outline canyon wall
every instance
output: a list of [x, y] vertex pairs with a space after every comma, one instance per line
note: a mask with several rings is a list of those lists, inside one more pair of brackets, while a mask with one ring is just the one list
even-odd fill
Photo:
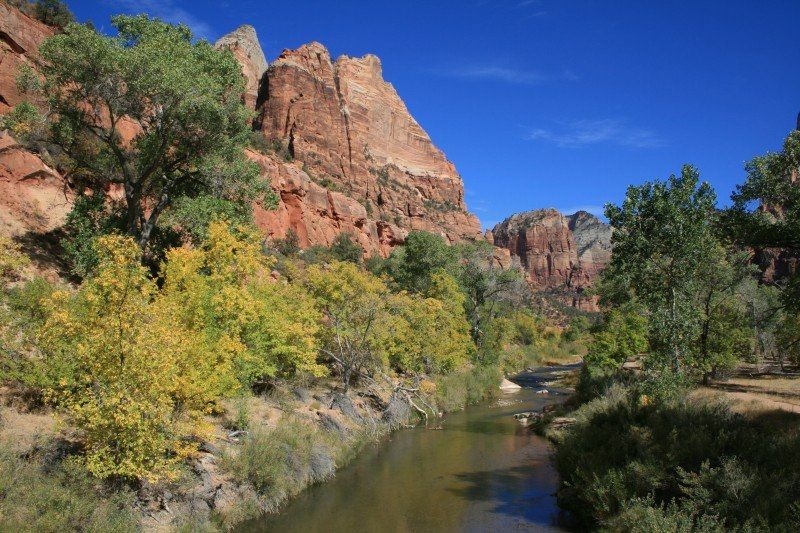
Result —
[[[380, 60], [371, 54], [358, 58], [343, 56], [334, 61], [325, 47], [315, 42], [293, 50], [285, 50], [268, 68], [260, 84], [256, 126], [270, 145], [285, 147], [284, 160], [267, 153], [279, 165], [296, 167], [272, 175], [304, 173], [303, 185], [298, 188], [296, 179], [288, 190], [277, 182], [282, 201], [278, 215], [265, 215], [259, 219], [272, 222], [264, 230], [279, 237], [291, 228], [300, 236], [302, 244], [328, 244], [331, 237], [342, 230], [353, 231], [368, 251], [375, 250], [383, 254], [412, 230], [425, 230], [444, 235], [450, 242], [482, 238], [479, 220], [466, 209], [462, 180], [453, 165], [413, 118], [393, 87], [383, 79]], [[330, 200], [319, 202], [314, 199], [326, 195]], [[334, 203], [342, 204], [343, 209], [337, 210]]]
[[[377, 253], [385, 256], [413, 230], [420, 229], [442, 234], [449, 242], [482, 238], [478, 219], [465, 208], [463, 183], [456, 169], [415, 120], [391, 84], [383, 79], [380, 60], [371, 54], [358, 59], [343, 56], [332, 62], [329, 52], [320, 43], [311, 43], [294, 50], [285, 50], [271, 65], [267, 62], [253, 27], [245, 25], [216, 41], [216, 47], [230, 50], [241, 65], [246, 84], [242, 102], [254, 112], [254, 134], [263, 135], [263, 142], [256, 142], [247, 155], [261, 167], [264, 180], [269, 180], [281, 200], [277, 209], [268, 211], [255, 205], [256, 222], [268, 238], [283, 238], [291, 228], [299, 237], [302, 246], [328, 245], [342, 232], [352, 233], [368, 254]], [[0, 232], [12, 234], [58, 227], [71, 206], [72, 195], [59, 174], [5, 133], [0, 142]], [[0, 1], [0, 114], [26, 99], [17, 89], [16, 78], [21, 64], [37, 65], [39, 44], [57, 31]]]
[[539, 209], [513, 215], [494, 227], [490, 236], [495, 246], [507, 249], [513, 258], [517, 257], [534, 289], [555, 293], [565, 304], [587, 310], [597, 310], [596, 298], [588, 297], [584, 294], [611, 259], [611, 228], [596, 217], [584, 211], [580, 211], [572, 215], [565, 215], [554, 209]]
[[[0, 131], [0, 235], [21, 236], [31, 232], [41, 233], [53, 230], [62, 224], [71, 206], [72, 196], [58, 172], [44, 163], [39, 156], [29, 151], [8, 133]], [[45, 39], [55, 33], [54, 29], [28, 16], [7, 4], [0, 2], [0, 115], [29, 98], [20, 92], [16, 82], [20, 67], [27, 65], [35, 68], [39, 57], [38, 48]]]

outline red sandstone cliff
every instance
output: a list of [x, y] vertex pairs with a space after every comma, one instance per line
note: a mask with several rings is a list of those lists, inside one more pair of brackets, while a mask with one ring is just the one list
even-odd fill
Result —
[[295, 206], [303, 203], [296, 189], [280, 189], [286, 213], [276, 228], [265, 228], [278, 235], [290, 227], [309, 242], [315, 242], [311, 235], [325, 235], [324, 245], [344, 221], [345, 229], [355, 228], [360, 241], [370, 243], [366, 248], [385, 252], [387, 247], [402, 241], [407, 231], [418, 229], [440, 233], [452, 241], [481, 238], [479, 220], [465, 209], [463, 183], [455, 168], [413, 118], [391, 84], [383, 80], [380, 60], [371, 54], [360, 58], [341, 57], [333, 62], [326, 48], [318, 43], [311, 43], [294, 50], [286, 50], [269, 67], [261, 84], [257, 125], [268, 141], [282, 141], [308, 180], [327, 189], [329, 197], [348, 204], [343, 218], [329, 216], [330, 209], [314, 209], [323, 216], [310, 218], [307, 204], [299, 213]]
[[[71, 197], [58, 173], [47, 165], [36, 155], [25, 149], [8, 133], [0, 132], [0, 234], [20, 236], [30, 232], [47, 232], [61, 225], [71, 205]], [[48, 37], [54, 34], [55, 30], [0, 1], [0, 113], [4, 113], [14, 106], [25, 100], [25, 96], [19, 92], [16, 81], [19, 69], [23, 65], [36, 66], [39, 45]]]
[[494, 227], [491, 234], [495, 246], [507, 249], [513, 257], [518, 258], [532, 285], [535, 289], [555, 292], [570, 305], [589, 310], [596, 310], [596, 300], [584, 295], [585, 290], [590, 287], [611, 258], [611, 228], [592, 215], [583, 211], [567, 216], [554, 209], [541, 209], [513, 215]]
[[[478, 219], [466, 211], [462, 180], [453, 166], [413, 118], [391, 84], [383, 80], [380, 62], [374, 55], [361, 58], [342, 57], [333, 63], [326, 48], [315, 42], [293, 51], [287, 50], [269, 67], [252, 26], [243, 26], [218, 40], [216, 46], [230, 50], [241, 64], [247, 87], [242, 101], [258, 115], [257, 125], [267, 141], [282, 140], [294, 157], [290, 162], [279, 153], [248, 151], [248, 156], [257, 162], [281, 199], [278, 209], [268, 212], [256, 205], [256, 221], [268, 237], [283, 237], [290, 228], [299, 235], [302, 246], [330, 244], [339, 232], [352, 232], [367, 252], [387, 255], [414, 228], [444, 234], [451, 242], [481, 237]], [[70, 207], [70, 195], [58, 173], [6, 135], [0, 141], [0, 232], [15, 234], [58, 227]], [[17, 71], [22, 64], [36, 64], [38, 45], [56, 31], [0, 1], [0, 113], [24, 100], [16, 85]]]
[[55, 34], [56, 30], [32, 18], [18, 10], [0, 1], [0, 113], [5, 113], [11, 108], [25, 100], [17, 86], [16, 80], [20, 67], [25, 64], [34, 66], [38, 58], [38, 48], [45, 39]]

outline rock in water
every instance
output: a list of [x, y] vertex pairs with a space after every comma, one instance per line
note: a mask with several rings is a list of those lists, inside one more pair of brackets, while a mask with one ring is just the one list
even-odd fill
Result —
[[505, 378], [501, 382], [499, 388], [506, 392], [515, 392], [521, 389], [521, 387]]

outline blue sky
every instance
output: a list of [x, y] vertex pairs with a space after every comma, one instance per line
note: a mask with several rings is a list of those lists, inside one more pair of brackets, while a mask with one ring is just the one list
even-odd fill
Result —
[[765, 151], [778, 149], [800, 110], [800, 1], [582, 1], [578, 0], [340, 1], [73, 0], [68, 3], [80, 20], [92, 19], [99, 29], [108, 28], [111, 14], [147, 12], [172, 22], [185, 21], [202, 37], [212, 40], [246, 22], [255, 26], [269, 61], [282, 51], [316, 39], [326, 45], [334, 56], [373, 53], [382, 58], [385, 78], [394, 84], [410, 111], [459, 169], [465, 181], [468, 205], [487, 227], [515, 212], [541, 207], [599, 211], [605, 202], [620, 202], [628, 185], [678, 172], [682, 163], [695, 163], [725, 204], [735, 184], [743, 180], [742, 162]]

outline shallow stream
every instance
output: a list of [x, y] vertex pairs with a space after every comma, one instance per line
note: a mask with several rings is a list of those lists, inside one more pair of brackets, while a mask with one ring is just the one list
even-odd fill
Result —
[[[547, 441], [535, 435], [512, 417], [516, 413], [541, 409], [544, 405], [563, 400], [563, 396], [542, 383], [555, 378], [554, 372], [564, 371], [565, 367], [541, 369], [520, 375], [516, 381], [526, 386], [516, 393], [503, 393], [498, 399], [447, 415], [441, 430], [419, 428], [398, 431], [363, 452], [329, 482], [312, 487], [297, 497], [279, 514], [245, 524], [240, 531], [253, 532], [317, 532], [321, 533], [479, 531], [559, 531], [560, 514], [555, 499], [558, 477], [550, 459], [551, 449]], [[550, 388], [550, 394], [536, 394], [543, 388]]]

